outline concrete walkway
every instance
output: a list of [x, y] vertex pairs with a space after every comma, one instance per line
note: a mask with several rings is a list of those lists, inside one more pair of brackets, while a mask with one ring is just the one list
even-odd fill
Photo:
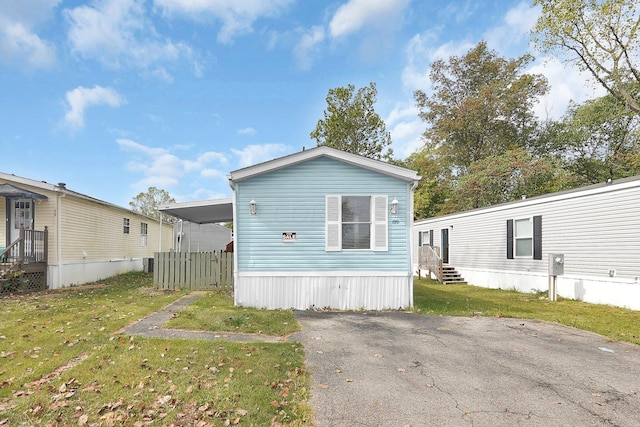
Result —
[[162, 328], [166, 323], [175, 316], [175, 314], [205, 295], [207, 293], [201, 292], [193, 292], [181, 298], [173, 303], [154, 313], [117, 332], [133, 335], [162, 338], [194, 339], [199, 340], [210, 340], [214, 341], [219, 340], [239, 342], [261, 342], [276, 343], [286, 341], [286, 337], [281, 337], [258, 334], [223, 332], [200, 331]]

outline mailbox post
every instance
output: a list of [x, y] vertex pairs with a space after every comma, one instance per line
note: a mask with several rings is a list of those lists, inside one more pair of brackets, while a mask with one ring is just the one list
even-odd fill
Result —
[[564, 274], [564, 254], [549, 254], [548, 262], [549, 276], [549, 289], [548, 293], [550, 301], [557, 301], [557, 276]]

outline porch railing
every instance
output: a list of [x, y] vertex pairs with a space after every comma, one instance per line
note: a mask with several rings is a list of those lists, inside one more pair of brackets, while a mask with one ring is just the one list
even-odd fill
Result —
[[9, 293], [42, 290], [46, 289], [46, 275], [48, 252], [48, 226], [42, 231], [21, 229], [19, 237], [6, 248], [0, 249], [0, 295]]
[[438, 281], [443, 282], [443, 263], [441, 257], [439, 256], [440, 248], [432, 246], [427, 245], [419, 247], [418, 260], [418, 276], [421, 277], [421, 270], [425, 270], [429, 273], [427, 277], [432, 277], [432, 274], [435, 274]]

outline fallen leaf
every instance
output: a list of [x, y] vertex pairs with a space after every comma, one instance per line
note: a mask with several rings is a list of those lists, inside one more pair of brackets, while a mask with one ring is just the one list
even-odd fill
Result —
[[335, 371], [336, 373], [340, 373], [343, 371], [340, 369], [336, 369]]
[[404, 368], [398, 368], [398, 370], [397, 368], [398, 372], [406, 372], [406, 369]]
[[353, 382], [353, 379], [348, 378], [347, 380], [346, 378], [346, 382], [350, 382], [348, 383]]
[[375, 354], [375, 357], [379, 358], [383, 358], [385, 356], [381, 354]]
[[319, 387], [323, 389], [327, 389], [330, 387], [328, 386], [330, 385], [326, 384], [321, 383], [323, 384], [318, 384]]

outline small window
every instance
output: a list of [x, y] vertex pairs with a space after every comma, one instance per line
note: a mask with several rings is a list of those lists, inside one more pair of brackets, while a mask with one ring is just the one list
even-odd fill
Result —
[[419, 246], [433, 246], [433, 230], [430, 230], [426, 231], [421, 231], [419, 235]]
[[140, 230], [141, 238], [141, 246], [145, 247], [147, 246], [148, 228], [148, 224], [146, 223], [141, 223], [141, 232]]
[[342, 196], [342, 249], [370, 249], [371, 227], [371, 200], [370, 196]]
[[537, 261], [542, 259], [542, 216], [534, 216], [529, 218], [513, 219], [507, 220], [507, 259], [513, 259], [514, 257], [530, 257]]
[[130, 232], [130, 222], [129, 218], [123, 218], [123, 233], [125, 234], [129, 234]]
[[326, 234], [325, 247], [327, 251], [359, 250], [388, 251], [387, 209], [387, 195], [326, 195]]
[[525, 219], [515, 219], [514, 224], [515, 256], [518, 257], [532, 257], [533, 253], [533, 223], [530, 217]]

